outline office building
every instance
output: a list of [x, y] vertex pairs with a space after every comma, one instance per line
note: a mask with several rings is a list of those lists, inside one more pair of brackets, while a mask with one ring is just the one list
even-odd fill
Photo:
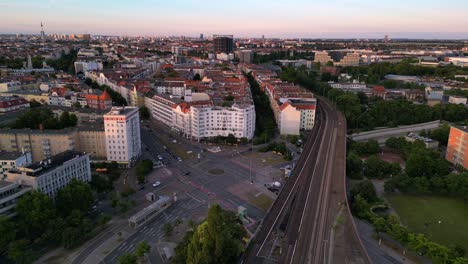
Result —
[[215, 35], [213, 36], [214, 46], [214, 52], [215, 54], [220, 53], [227, 53], [225, 54], [233, 53], [234, 48], [233, 35]]
[[91, 174], [89, 154], [75, 151], [66, 151], [48, 159], [12, 170], [7, 173], [7, 181], [16, 183], [22, 185], [30, 186], [34, 190], [40, 191], [52, 198], [56, 196], [58, 191], [70, 183], [71, 179], [76, 179], [85, 182], [91, 181]]
[[32, 188], [18, 183], [0, 180], [0, 216], [4, 216], [8, 218], [12, 217], [16, 215], [15, 208], [18, 200], [27, 193], [32, 190]]
[[137, 107], [113, 107], [110, 112], [104, 115], [104, 124], [107, 156], [107, 160], [114, 161], [127, 166], [133, 166], [137, 159], [141, 156], [141, 151], [140, 124], [139, 110]]
[[32, 163], [31, 153], [27, 152], [22, 153], [18, 152], [0, 151], [0, 180], [3, 180], [6, 176], [6, 172], [14, 168], [16, 168]]
[[448, 141], [446, 157], [447, 161], [451, 162], [452, 164], [461, 166], [466, 169], [468, 169], [468, 126], [458, 127], [452, 126], [450, 130], [449, 140]]

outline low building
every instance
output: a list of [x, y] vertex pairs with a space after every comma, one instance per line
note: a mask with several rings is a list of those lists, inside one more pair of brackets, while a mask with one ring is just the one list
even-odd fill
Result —
[[461, 127], [451, 126], [450, 133], [447, 148], [446, 156], [446, 160], [450, 162], [455, 165], [459, 165], [468, 170], [468, 127], [466, 126]]
[[31, 107], [28, 101], [21, 97], [13, 96], [9, 96], [3, 97], [5, 96], [0, 96], [0, 113], [5, 113]]
[[466, 105], [467, 103], [467, 98], [463, 96], [449, 96], [449, 103], [454, 104], [461, 104]]
[[32, 163], [32, 159], [31, 154], [32, 153], [26, 152], [23, 153], [19, 152], [0, 151], [0, 180], [3, 180], [6, 176], [6, 174], [9, 170]]
[[13, 182], [0, 180], [0, 216], [11, 217], [16, 216], [15, 208], [18, 200], [27, 193], [33, 189], [31, 187], [20, 184]]
[[423, 142], [428, 149], [435, 149], [439, 146], [439, 142], [435, 140], [429, 138], [423, 137], [413, 133], [409, 133], [409, 134], [405, 136], [406, 141], [411, 142], [419, 141]]
[[71, 179], [76, 179], [85, 182], [91, 181], [91, 174], [89, 154], [75, 151], [66, 151], [50, 158], [30, 165], [11, 170], [7, 174], [7, 180], [15, 183], [32, 187], [32, 189], [42, 192], [52, 198], [56, 196], [58, 191], [70, 183]]

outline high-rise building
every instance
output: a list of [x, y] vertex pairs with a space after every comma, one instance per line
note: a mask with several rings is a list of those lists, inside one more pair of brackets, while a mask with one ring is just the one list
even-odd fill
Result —
[[459, 127], [451, 126], [450, 133], [448, 142], [446, 155], [446, 159], [453, 164], [462, 166], [463, 168], [468, 169], [468, 126]]
[[200, 40], [204, 40], [204, 34], [202, 32], [200, 35]]
[[220, 53], [224, 53], [228, 54], [233, 52], [234, 48], [233, 35], [215, 35], [213, 36], [214, 44], [214, 52], [215, 54]]
[[388, 43], [389, 39], [389, 37], [390, 36], [386, 35], [384, 37], [384, 42], [387, 43]]
[[104, 115], [104, 122], [106, 145], [107, 159], [110, 161], [115, 161], [119, 163], [124, 164], [130, 167], [133, 166], [135, 161], [141, 156], [140, 120], [138, 107], [113, 107], [110, 112]]

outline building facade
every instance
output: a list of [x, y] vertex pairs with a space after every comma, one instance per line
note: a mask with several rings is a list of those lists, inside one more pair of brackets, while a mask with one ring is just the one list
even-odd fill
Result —
[[113, 107], [109, 113], [104, 116], [104, 124], [107, 156], [107, 160], [111, 161], [115, 161], [122, 164], [126, 164], [131, 167], [140, 156], [141, 152], [140, 123], [139, 110], [137, 107]]
[[31, 187], [20, 184], [13, 182], [6, 181], [0, 180], [0, 216], [4, 216], [9, 218], [16, 215], [15, 209], [17, 202], [21, 197], [33, 189]]
[[7, 173], [7, 180], [19, 184], [29, 186], [34, 190], [42, 192], [52, 198], [56, 196], [58, 191], [70, 183], [71, 179], [76, 179], [85, 182], [91, 181], [91, 174], [89, 154], [75, 151], [66, 151], [45, 160], [12, 170]]
[[213, 36], [214, 46], [214, 52], [215, 54], [220, 53], [227, 53], [225, 54], [233, 53], [234, 48], [233, 35], [215, 35]]
[[468, 127], [464, 126], [465, 127], [458, 127], [452, 126], [450, 130], [449, 140], [448, 142], [446, 156], [446, 160], [450, 162], [455, 165], [459, 165], [468, 170]]

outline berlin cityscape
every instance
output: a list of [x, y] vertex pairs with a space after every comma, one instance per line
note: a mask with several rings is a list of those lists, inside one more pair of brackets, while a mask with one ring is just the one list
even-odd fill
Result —
[[0, 0], [0, 264], [435, 264], [468, 264], [468, 0], [313, 0], [240, 0], [233, 2], [214, 0], [100, 0]]

